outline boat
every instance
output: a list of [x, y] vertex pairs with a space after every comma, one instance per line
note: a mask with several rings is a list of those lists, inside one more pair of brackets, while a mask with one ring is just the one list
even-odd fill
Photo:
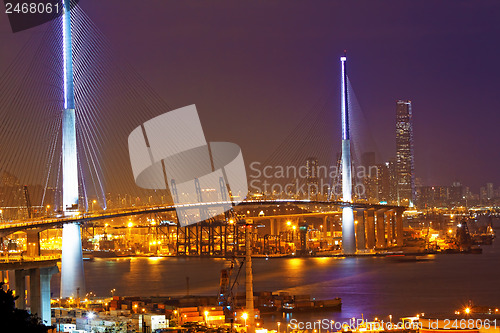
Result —
[[396, 255], [388, 255], [387, 257], [396, 262], [416, 262], [427, 261], [431, 261], [435, 259], [435, 255], [431, 254], [415, 255], [409, 255], [400, 254]]
[[295, 300], [291, 302], [287, 302], [283, 303], [282, 307], [282, 311], [286, 313], [293, 312], [310, 312], [326, 310], [331, 311], [341, 311], [342, 303], [341, 298], [333, 298], [335, 299], [323, 300], [312, 300], [314, 301], [306, 300]]

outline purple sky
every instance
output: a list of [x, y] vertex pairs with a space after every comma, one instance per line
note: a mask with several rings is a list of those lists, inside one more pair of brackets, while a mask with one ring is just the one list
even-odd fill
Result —
[[[246, 161], [265, 160], [292, 130], [308, 110], [331, 90], [338, 91], [339, 56], [348, 48], [350, 80], [379, 149], [378, 163], [395, 155], [395, 99], [409, 99], [413, 101], [416, 174], [425, 184], [446, 185], [458, 179], [475, 190], [490, 180], [500, 186], [500, 109], [500, 23], [500, 1], [485, 1], [348, 1], [317, 0], [311, 1], [243, 1], [85, 0], [80, 3], [95, 23], [112, 42], [114, 50], [130, 63], [173, 108], [196, 103], [208, 141], [233, 141], [242, 147]], [[27, 32], [12, 34], [5, 15], [0, 15], [0, 73], [4, 71], [26, 39]], [[336, 97], [331, 103], [333, 119], [337, 119], [339, 105]], [[331, 130], [340, 132], [337, 123]]]

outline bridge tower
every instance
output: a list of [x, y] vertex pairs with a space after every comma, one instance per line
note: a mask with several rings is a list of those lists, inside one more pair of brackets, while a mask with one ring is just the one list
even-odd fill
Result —
[[[348, 89], [346, 65], [347, 60], [346, 53], [340, 58], [341, 62], [341, 108], [342, 130], [342, 189], [343, 197], [342, 201], [352, 203], [352, 174], [351, 176], [352, 167], [350, 143], [349, 118]], [[342, 242], [343, 252], [346, 254], [353, 254], [356, 252], [355, 231], [353, 208], [350, 205], [342, 208]]]
[[[79, 193], [76, 135], [75, 108], [73, 78], [72, 48], [71, 25], [70, 0], [62, 0], [63, 4], [62, 24], [63, 32], [64, 85], [64, 109], [62, 119], [62, 180], [63, 211], [65, 215], [74, 215], [78, 213], [78, 205]], [[61, 273], [61, 287], [60, 294], [61, 298], [85, 296], [85, 286], [80, 225], [76, 224], [70, 223], [63, 226], [62, 254]]]

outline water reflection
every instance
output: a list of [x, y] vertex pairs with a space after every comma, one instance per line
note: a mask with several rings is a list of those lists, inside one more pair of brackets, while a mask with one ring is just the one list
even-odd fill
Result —
[[[495, 243], [491, 246], [485, 247], [482, 255], [439, 255], [431, 262], [398, 263], [382, 258], [286, 258], [254, 259], [254, 291], [285, 291], [295, 294], [309, 294], [317, 299], [343, 298], [343, 311], [308, 314], [279, 315], [274, 319], [286, 322], [292, 317], [313, 320], [327, 319], [340, 320], [363, 316], [369, 319], [375, 317], [384, 318], [391, 314], [394, 318], [424, 312], [452, 312], [471, 300], [480, 305], [497, 306], [500, 299], [500, 288], [494, 288], [500, 280], [500, 245]], [[131, 258], [127, 259], [97, 259], [92, 262], [85, 262], [87, 289], [99, 295], [109, 295], [109, 290], [116, 288], [115, 295], [143, 296], [148, 295], [161, 295], [182, 296], [187, 294], [187, 278], [189, 278], [189, 291], [191, 295], [217, 295], [219, 287], [220, 270], [229, 265], [229, 261], [222, 259], [198, 258]], [[236, 292], [244, 292], [244, 269], [235, 284]], [[59, 274], [52, 279], [53, 296], [59, 294]]]

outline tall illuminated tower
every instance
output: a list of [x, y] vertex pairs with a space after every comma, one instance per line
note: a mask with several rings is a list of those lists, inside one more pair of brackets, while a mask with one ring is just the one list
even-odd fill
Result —
[[[78, 177], [77, 154], [74, 92], [72, 54], [71, 27], [70, 0], [62, 0], [64, 13], [62, 15], [63, 41], [64, 79], [64, 109], [62, 119], [62, 171], [63, 183], [62, 187], [63, 205], [63, 210], [65, 215], [75, 215], [78, 211]], [[80, 295], [85, 295], [85, 287], [80, 225], [71, 223], [63, 226], [62, 254], [61, 273], [61, 298], [73, 297], [76, 298]]]
[[397, 183], [397, 200], [398, 204], [412, 207], [415, 201], [415, 195], [414, 164], [413, 141], [412, 116], [412, 110], [411, 101], [407, 100], [398, 100], [396, 103], [396, 131]]
[[[352, 178], [351, 174], [352, 166], [351, 158], [350, 141], [348, 99], [346, 60], [347, 62], [346, 54], [340, 58], [341, 62], [341, 105], [342, 127], [342, 189], [343, 197], [342, 201], [347, 202], [352, 202]], [[342, 246], [344, 254], [353, 254], [356, 252], [355, 231], [353, 208], [349, 206], [342, 209]]]

